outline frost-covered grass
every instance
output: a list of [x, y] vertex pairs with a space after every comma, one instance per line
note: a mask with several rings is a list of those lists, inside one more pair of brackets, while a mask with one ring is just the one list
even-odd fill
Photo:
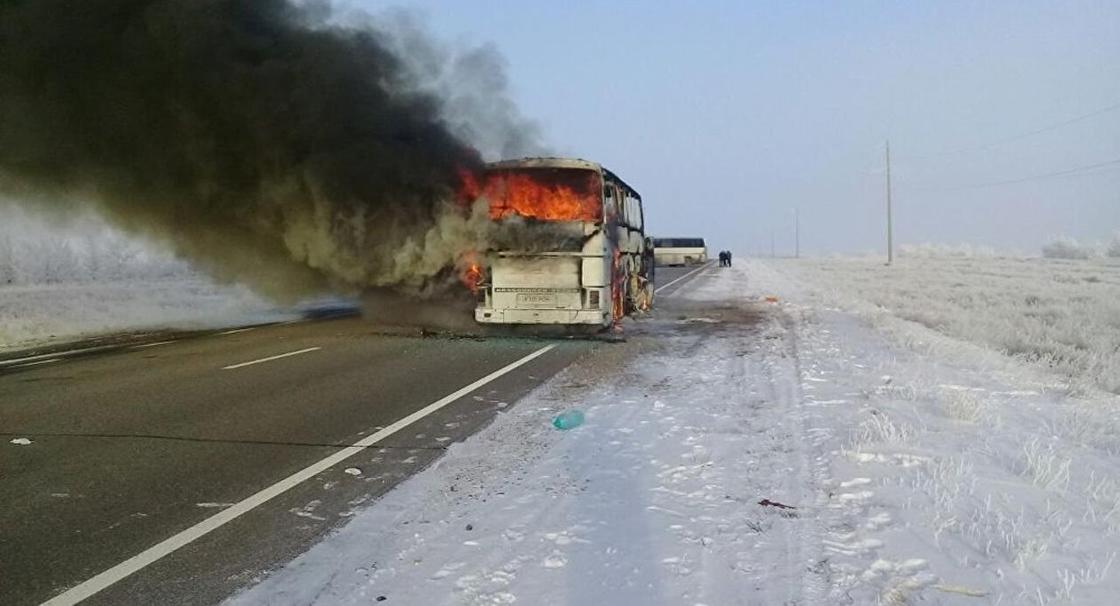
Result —
[[979, 256], [926, 256], [903, 258], [888, 268], [879, 259], [857, 258], [776, 261], [778, 267], [823, 290], [827, 297], [874, 316], [888, 315], [910, 321], [956, 339], [966, 340], [1060, 374], [1073, 390], [1094, 387], [1120, 394], [1120, 260], [1108, 258], [1073, 260]]
[[9, 286], [0, 284], [0, 350], [115, 332], [164, 328], [201, 328], [267, 322], [294, 317], [242, 288], [218, 285], [200, 276], [157, 280], [120, 280], [108, 282]]
[[58, 224], [0, 205], [0, 350], [119, 331], [161, 328], [194, 328], [269, 321], [289, 317], [270, 304], [241, 287], [219, 285], [192, 271], [189, 265], [136, 239], [130, 238], [93, 217], [83, 216]]
[[45, 217], [25, 213], [3, 204], [0, 199], [0, 286], [86, 283], [128, 280], [158, 280], [194, 277], [189, 264], [145, 242], [128, 236], [93, 215], [79, 213], [65, 222], [49, 220]]

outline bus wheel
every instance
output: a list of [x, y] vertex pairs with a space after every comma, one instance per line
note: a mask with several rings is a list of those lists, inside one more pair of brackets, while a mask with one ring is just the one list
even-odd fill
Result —
[[655, 293], [654, 283], [648, 280], [644, 280], [641, 288], [640, 303], [639, 308], [643, 311], [648, 311], [652, 309], [654, 303]]
[[638, 310], [643, 310], [643, 294], [641, 284], [642, 281], [636, 273], [630, 273], [629, 279], [626, 282], [626, 314], [629, 315]]

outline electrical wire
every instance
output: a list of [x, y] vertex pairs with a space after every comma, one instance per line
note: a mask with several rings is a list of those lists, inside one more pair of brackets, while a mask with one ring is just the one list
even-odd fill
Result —
[[1120, 102], [1106, 107], [1065, 120], [1012, 136], [982, 144], [929, 154], [923, 155], [895, 157], [902, 160], [918, 160], [931, 159], [984, 150], [1024, 139], [1069, 125], [1120, 109]]
[[1047, 179], [1060, 177], [1080, 175], [1116, 165], [1120, 166], [1120, 158], [1084, 166], [1047, 173], [1019, 178], [981, 183], [947, 187], [903, 187], [912, 191], [927, 191], [946, 192], [985, 188]]

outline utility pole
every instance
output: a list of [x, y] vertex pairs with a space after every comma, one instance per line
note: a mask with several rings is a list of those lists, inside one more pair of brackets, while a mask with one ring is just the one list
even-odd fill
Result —
[[797, 208], [794, 209], [795, 227], [795, 258], [799, 258], [800, 254], [799, 253], [800, 249], [799, 242], [799, 212]]
[[893, 239], [892, 202], [889, 139], [886, 143], [886, 202], [887, 224], [887, 265], [893, 264]]

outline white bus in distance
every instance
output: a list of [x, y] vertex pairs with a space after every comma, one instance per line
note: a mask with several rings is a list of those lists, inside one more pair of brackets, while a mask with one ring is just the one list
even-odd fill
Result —
[[696, 265], [705, 263], [708, 259], [706, 244], [703, 238], [653, 238], [653, 245], [656, 265], [671, 266]]

